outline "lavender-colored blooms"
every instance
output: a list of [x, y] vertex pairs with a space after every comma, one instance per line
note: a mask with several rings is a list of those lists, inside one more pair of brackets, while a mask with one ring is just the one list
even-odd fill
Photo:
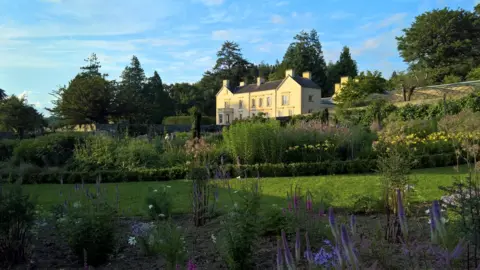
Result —
[[350, 217], [350, 227], [352, 234], [355, 234], [356, 232], [356, 219], [355, 215], [352, 214]]
[[335, 219], [333, 209], [331, 206], [329, 209], [329, 220], [330, 226], [333, 226], [331, 227], [335, 226]]
[[277, 240], [277, 249], [276, 260], [277, 270], [282, 270], [283, 268], [282, 250], [281, 245], [281, 240], [279, 237]]
[[188, 260], [187, 266], [187, 270], [197, 270], [197, 266], [194, 264], [192, 260]]
[[463, 253], [464, 249], [464, 242], [462, 238], [458, 243], [455, 248], [450, 255], [450, 259], [455, 259], [459, 258], [462, 253]]
[[301, 248], [300, 235], [300, 231], [297, 227], [296, 233], [295, 250], [295, 258], [298, 264], [299, 260], [300, 262], [301, 254]]
[[331, 246], [331, 242], [327, 239], [322, 242], [325, 244]]
[[342, 224], [341, 227], [341, 237], [342, 245], [345, 247], [347, 247], [351, 245], [351, 243], [350, 238], [346, 229], [345, 225]]
[[281, 232], [283, 244], [284, 251], [285, 261], [286, 264], [289, 269], [293, 269], [295, 268], [294, 265], [293, 258], [289, 248], [288, 243], [285, 232], [283, 229]]
[[441, 210], [439, 202], [436, 199], [434, 202], [433, 200], [432, 210], [433, 214], [433, 218], [436, 219], [437, 222], [441, 221]]
[[321, 248], [317, 253], [313, 254], [313, 259], [314, 263], [316, 266], [320, 266], [327, 267], [327, 268], [333, 264], [333, 261], [334, 257], [333, 253], [327, 251], [323, 248]]
[[134, 223], [131, 228], [132, 228], [132, 234], [136, 236], [143, 237], [145, 237], [153, 227], [152, 224], [143, 222], [137, 222], [139, 223]]

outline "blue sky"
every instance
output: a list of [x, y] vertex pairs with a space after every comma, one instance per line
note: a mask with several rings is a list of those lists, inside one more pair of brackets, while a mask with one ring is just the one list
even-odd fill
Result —
[[44, 107], [51, 107], [51, 92], [74, 77], [90, 53], [95, 52], [101, 61], [103, 72], [109, 73], [111, 79], [117, 79], [133, 54], [138, 57], [148, 76], [157, 70], [165, 83], [194, 82], [200, 79], [203, 73], [214, 65], [217, 51], [225, 39], [238, 41], [246, 58], [255, 63], [262, 61], [270, 63], [282, 58], [285, 50], [295, 34], [302, 30], [316, 29], [319, 33], [326, 60], [336, 61], [343, 45], [349, 46], [360, 70], [381, 70], [388, 78], [393, 70], [401, 70], [405, 68], [397, 52], [395, 37], [401, 33], [401, 29], [409, 26], [416, 15], [428, 10], [446, 7], [472, 9], [477, 0], [303, 0], [140, 0], [0, 0], [0, 88], [5, 89], [8, 94], [27, 94], [29, 103], [34, 104], [42, 113]]

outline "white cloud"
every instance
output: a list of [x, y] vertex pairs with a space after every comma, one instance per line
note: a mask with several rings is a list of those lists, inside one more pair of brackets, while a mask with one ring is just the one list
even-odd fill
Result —
[[352, 13], [347, 12], [343, 11], [339, 11], [332, 13], [330, 16], [331, 19], [335, 20], [339, 20], [348, 18], [354, 16], [354, 14]]
[[227, 40], [231, 38], [231, 35], [229, 31], [227, 30], [216, 30], [212, 32], [212, 39], [217, 40]]
[[287, 1], [280, 1], [276, 3], [276, 6], [284, 6], [289, 4], [289, 2]]
[[407, 15], [407, 13], [395, 13], [379, 21], [371, 21], [359, 27], [363, 30], [377, 30], [390, 27], [393, 26], [397, 26], [404, 23], [404, 20]]
[[216, 12], [212, 12], [206, 17], [201, 19], [201, 23], [208, 24], [221, 23], [230, 22], [232, 21], [232, 17], [230, 13], [230, 15], [225, 11], [214, 11]]
[[280, 24], [284, 23], [284, 20], [282, 16], [278, 15], [273, 15], [271, 18], [271, 22], [275, 24]]

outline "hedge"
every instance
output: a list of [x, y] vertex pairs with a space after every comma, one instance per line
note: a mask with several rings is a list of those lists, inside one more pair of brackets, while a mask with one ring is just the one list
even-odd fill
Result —
[[20, 141], [21, 140], [9, 139], [0, 139], [0, 161], [4, 161], [8, 160], [12, 157], [14, 149], [18, 144]]
[[[131, 171], [106, 171], [84, 172], [70, 172], [28, 173], [21, 175], [13, 175], [5, 173], [0, 173], [1, 179], [15, 181], [21, 179], [22, 183], [29, 184], [38, 183], [59, 183], [62, 178], [64, 183], [95, 183], [98, 177], [101, 176], [101, 182], [105, 183], [122, 182], [163, 181], [185, 179], [189, 171], [187, 167], [171, 167], [173, 168], [153, 169], [146, 169]], [[225, 166], [225, 170], [233, 177], [239, 176], [246, 177], [284, 177], [307, 176], [341, 174], [358, 174], [375, 172], [377, 167], [377, 162], [374, 158], [367, 160], [332, 161], [309, 163], [271, 164], [241, 165], [240, 167], [230, 164]], [[419, 156], [417, 160], [416, 168], [426, 168], [451, 166], [456, 164], [456, 158], [454, 154], [436, 154], [438, 155]]]
[[[192, 125], [192, 116], [172, 116], [168, 117], [165, 117], [163, 121], [164, 126], [165, 125]], [[215, 125], [216, 121], [215, 117], [206, 116], [202, 116], [201, 123], [201, 125]]]

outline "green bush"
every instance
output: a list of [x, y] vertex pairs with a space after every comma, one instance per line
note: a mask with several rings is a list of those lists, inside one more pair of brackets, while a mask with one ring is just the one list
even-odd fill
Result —
[[14, 149], [16, 146], [20, 141], [20, 140], [5, 139], [1, 139], [0, 142], [0, 161], [5, 161], [10, 159], [13, 155]]
[[148, 215], [150, 216], [152, 220], [162, 219], [169, 218], [171, 214], [172, 206], [172, 199], [166, 188], [159, 190], [150, 188], [148, 194], [146, 198], [146, 207]]
[[[165, 125], [188, 125], [188, 126], [192, 125], [193, 120], [191, 116], [171, 116], [169, 117], [165, 117], [163, 121], [164, 126]], [[202, 116], [201, 125], [215, 125], [216, 121], [215, 117], [206, 116]]]
[[4, 186], [0, 191], [0, 268], [5, 269], [9, 269], [13, 265], [25, 262], [30, 254], [31, 250], [31, 230], [35, 216], [35, 202], [26, 194], [24, 194], [20, 185], [15, 185], [11, 186]]
[[101, 195], [96, 197], [90, 194], [90, 197], [66, 206], [66, 215], [57, 220], [59, 230], [67, 241], [69, 246], [78, 258], [79, 262], [84, 263], [85, 255], [87, 260], [88, 265], [97, 266], [105, 263], [116, 248], [116, 240], [115, 236], [116, 222], [116, 210], [100, 197]]
[[15, 165], [22, 163], [30, 163], [41, 167], [52, 166], [59, 166], [67, 164], [73, 155], [76, 144], [83, 144], [85, 135], [84, 134], [66, 133], [57, 133], [30, 139], [21, 140], [14, 149], [12, 160]]

